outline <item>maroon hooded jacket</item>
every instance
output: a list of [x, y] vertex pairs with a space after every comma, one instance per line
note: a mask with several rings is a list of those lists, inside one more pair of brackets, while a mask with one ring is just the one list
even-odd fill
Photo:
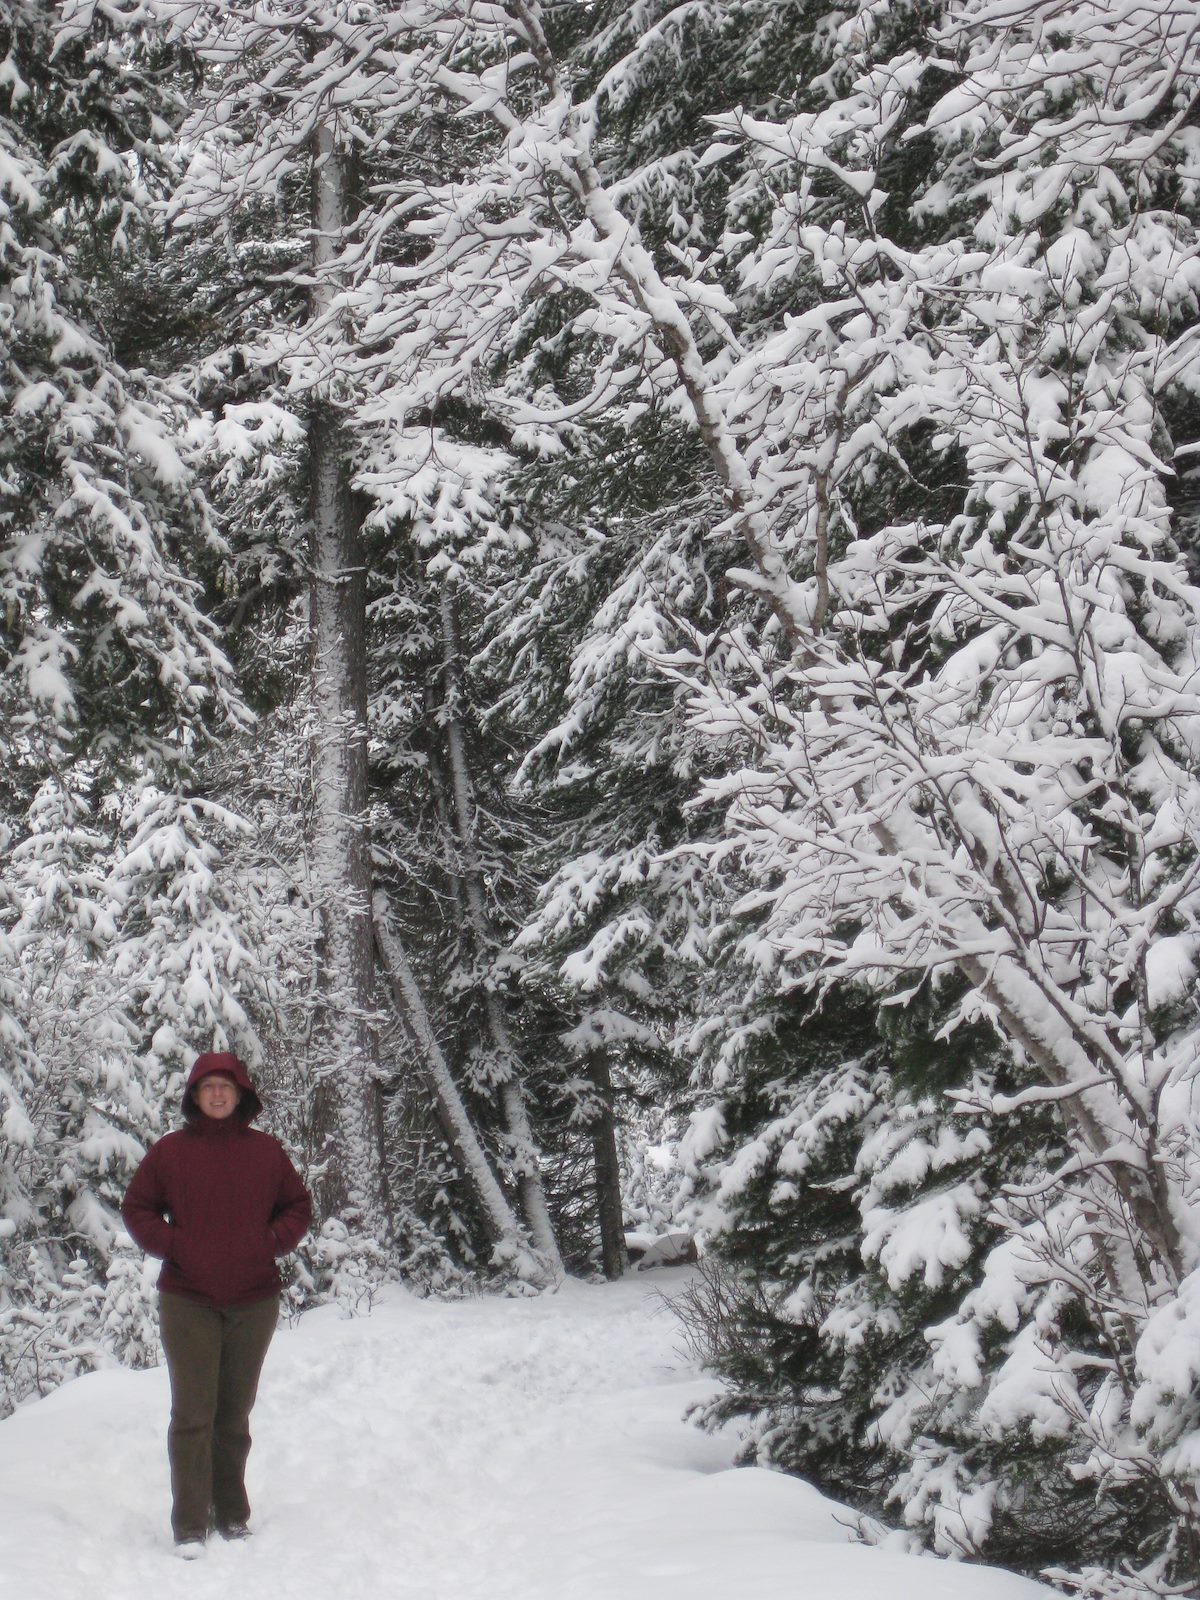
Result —
[[[209, 1306], [225, 1307], [247, 1304], [277, 1294], [282, 1286], [275, 1259], [295, 1249], [311, 1222], [311, 1202], [301, 1180], [278, 1140], [248, 1126], [262, 1106], [242, 1063], [234, 1054], [213, 1052], [197, 1057], [182, 1101], [186, 1127], [155, 1142], [137, 1169], [121, 1206], [128, 1233], [144, 1251], [165, 1261], [157, 1283], [160, 1290]], [[233, 1115], [217, 1120], [202, 1115], [192, 1093], [202, 1079], [214, 1073], [228, 1073], [242, 1089], [242, 1097]]]

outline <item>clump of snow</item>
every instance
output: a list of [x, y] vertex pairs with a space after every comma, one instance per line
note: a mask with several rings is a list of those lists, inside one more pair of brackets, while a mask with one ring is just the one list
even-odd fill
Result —
[[948, 1270], [955, 1271], [969, 1259], [972, 1245], [965, 1224], [979, 1215], [983, 1204], [967, 1183], [928, 1196], [901, 1211], [880, 1205], [866, 1210], [863, 1216], [864, 1238], [862, 1247], [865, 1260], [877, 1259], [893, 1289], [900, 1289], [909, 1279], [920, 1273], [927, 1287], [941, 1287]]
[[1139, 1385], [1131, 1407], [1131, 1420], [1163, 1455], [1165, 1470], [1194, 1475], [1200, 1468], [1200, 1270], [1193, 1271], [1182, 1283], [1178, 1294], [1151, 1314], [1136, 1349]]

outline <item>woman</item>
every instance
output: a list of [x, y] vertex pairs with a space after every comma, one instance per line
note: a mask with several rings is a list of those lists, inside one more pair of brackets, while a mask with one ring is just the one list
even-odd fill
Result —
[[281, 1283], [276, 1260], [297, 1247], [311, 1220], [311, 1200], [280, 1142], [248, 1125], [263, 1107], [241, 1060], [229, 1052], [202, 1053], [194, 1063], [183, 1099], [184, 1128], [154, 1143], [134, 1174], [121, 1208], [126, 1227], [139, 1247], [165, 1261], [158, 1280], [161, 1336], [170, 1376], [172, 1404], [168, 1441], [173, 1503], [172, 1527], [177, 1549], [186, 1559], [202, 1554], [210, 1527], [228, 1539], [246, 1537], [250, 1511], [243, 1476], [251, 1441], [248, 1424], [262, 1364], [277, 1321]]

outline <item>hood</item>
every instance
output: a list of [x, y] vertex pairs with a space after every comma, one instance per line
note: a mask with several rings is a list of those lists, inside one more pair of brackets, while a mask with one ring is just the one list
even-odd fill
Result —
[[235, 1115], [240, 1122], [249, 1123], [262, 1111], [262, 1102], [250, 1079], [246, 1068], [239, 1058], [231, 1052], [207, 1052], [198, 1056], [191, 1070], [183, 1097], [182, 1110], [185, 1120], [192, 1121], [201, 1115], [193, 1097], [193, 1090], [202, 1079], [214, 1073], [223, 1073], [232, 1077], [242, 1090], [243, 1094]]

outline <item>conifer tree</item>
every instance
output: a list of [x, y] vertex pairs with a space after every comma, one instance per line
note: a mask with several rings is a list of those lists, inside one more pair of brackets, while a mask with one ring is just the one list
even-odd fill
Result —
[[[161, 171], [170, 114], [170, 58], [138, 5], [74, 3], [8, 4], [0, 9], [0, 48], [6, 63], [0, 103], [4, 397], [0, 482], [0, 672], [4, 928], [0, 1036], [0, 1353], [6, 1405], [79, 1369], [96, 1351], [105, 1314], [103, 1270], [117, 1239], [116, 1201], [145, 1141], [157, 1131], [172, 1068], [213, 1019], [193, 1017], [190, 1037], [141, 1007], [154, 986], [122, 959], [136, 942], [160, 964], [155, 999], [187, 1010], [194, 962], [163, 963], [164, 954], [129, 891], [158, 845], [126, 831], [140, 798], [156, 790], [159, 826], [171, 837], [191, 806], [189, 762], [210, 730], [239, 716], [227, 662], [203, 613], [191, 559], [220, 555], [185, 441], [189, 411], [182, 391], [118, 357], [103, 313], [113, 300], [105, 259], [133, 248]], [[184, 895], [190, 869], [167, 850], [155, 863]]]

